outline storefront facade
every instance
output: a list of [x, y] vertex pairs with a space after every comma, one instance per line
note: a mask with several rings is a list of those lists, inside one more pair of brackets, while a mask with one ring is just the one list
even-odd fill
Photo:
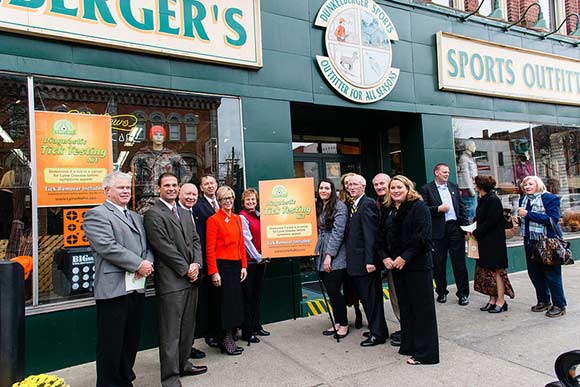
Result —
[[[38, 160], [49, 157], [51, 150], [37, 146], [34, 111], [111, 115], [111, 127], [102, 132], [110, 138], [113, 166], [136, 175], [134, 209], [144, 211], [152, 196], [151, 184], [161, 161], [179, 173], [180, 180], [198, 182], [201, 174], [212, 173], [239, 193], [246, 187], [257, 187], [259, 180], [308, 176], [338, 180], [343, 172], [360, 172], [370, 180], [377, 172], [404, 173], [420, 185], [432, 179], [431, 168], [440, 161], [450, 164], [454, 178], [469, 193], [472, 172], [495, 175], [504, 206], [513, 209], [519, 195], [517, 185], [524, 175], [536, 173], [562, 195], [563, 225], [576, 253], [580, 255], [580, 243], [573, 239], [580, 228], [580, 217], [575, 210], [580, 200], [580, 52], [573, 37], [554, 35], [541, 39], [548, 32], [516, 26], [504, 31], [511, 21], [474, 16], [462, 22], [465, 12], [432, 4], [403, 1], [240, 1], [239, 12], [207, 9], [207, 17], [225, 25], [224, 31], [207, 32], [211, 48], [213, 33], [223, 35], [228, 51], [196, 50], [195, 55], [184, 54], [187, 49], [172, 46], [172, 39], [203, 39], [203, 26], [194, 22], [195, 17], [166, 1], [167, 11], [133, 5], [135, 12], [118, 10], [133, 32], [149, 28], [164, 36], [155, 48], [113, 43], [102, 37], [89, 43], [67, 35], [42, 37], [7, 26], [5, 15], [32, 7], [39, 20], [46, 16], [44, 1], [11, 1], [0, 3], [0, 85], [0, 152], [3, 214], [0, 259], [32, 255], [35, 267], [28, 282], [26, 334], [27, 372], [45, 371], [94, 360], [95, 310], [90, 290], [90, 265], [82, 266], [85, 246], [75, 239], [75, 220], [84, 206], [38, 206]], [[299, 315], [301, 262], [282, 260], [270, 264], [263, 317], [270, 322]], [[99, 18], [86, 10], [52, 3], [51, 11], [79, 19], [118, 21], [114, 12], [96, 7]], [[156, 346], [155, 297], [148, 298], [143, 348]], [[531, 55], [530, 70], [522, 70], [522, 81], [532, 92], [520, 94], [509, 87], [519, 74], [515, 64], [508, 66], [506, 60]], [[522, 243], [516, 235], [509, 239], [510, 270], [525, 270]], [[150, 130], [154, 125], [165, 128], [163, 151], [153, 152]], [[177, 13], [194, 28], [177, 31]], [[543, 59], [553, 64], [554, 70], [535, 70]], [[359, 48], [348, 29], [360, 31]], [[205, 1], [184, 2], [200, 11]], [[466, 194], [465, 201], [472, 209], [476, 201]], [[466, 87], [480, 82], [485, 86]]]

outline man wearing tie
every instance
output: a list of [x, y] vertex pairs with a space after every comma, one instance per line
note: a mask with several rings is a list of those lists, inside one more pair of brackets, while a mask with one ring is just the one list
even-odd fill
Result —
[[347, 272], [352, 278], [357, 291], [360, 296], [367, 319], [369, 330], [368, 337], [359, 344], [363, 347], [367, 347], [385, 343], [388, 336], [388, 331], [385, 319], [380, 272], [375, 251], [375, 241], [378, 225], [378, 210], [374, 201], [365, 195], [366, 180], [361, 175], [354, 175], [349, 178], [347, 188], [353, 200], [352, 204], [349, 208], [350, 216], [346, 226], [344, 239], [346, 248], [347, 262]]
[[205, 337], [206, 344], [211, 347], [217, 348], [220, 344], [216, 338], [219, 334], [217, 327], [219, 326], [217, 305], [219, 305], [218, 292], [211, 282], [211, 277], [207, 275], [206, 256], [206, 223], [208, 218], [216, 213], [219, 209], [219, 205], [216, 197], [216, 193], [218, 186], [217, 182], [213, 175], [208, 174], [201, 177], [200, 188], [202, 194], [193, 207], [193, 213], [195, 221], [195, 226], [201, 241], [204, 276], [203, 276], [199, 291], [199, 307], [197, 317], [197, 322], [196, 337]]
[[156, 274], [155, 279], [156, 289], [159, 300], [159, 351], [161, 371], [161, 383], [163, 387], [181, 387], [180, 376], [201, 374], [207, 371], [206, 366], [194, 366], [189, 360], [194, 335], [197, 300], [197, 282], [202, 263], [200, 242], [190, 214], [176, 205], [179, 189], [177, 177], [171, 173], [163, 173], [158, 179], [159, 199], [145, 214], [144, 221], [148, 239], [155, 255]]
[[459, 187], [454, 183], [448, 181], [449, 175], [449, 166], [444, 163], [438, 163], [434, 168], [435, 179], [421, 188], [422, 196], [430, 211], [432, 219], [432, 239], [434, 243], [434, 278], [436, 286], [437, 298], [438, 303], [445, 303], [447, 299], [447, 287], [446, 272], [447, 252], [449, 252], [457, 288], [458, 305], [467, 306], [469, 302], [469, 282], [465, 259], [465, 242], [464, 233], [459, 226], [467, 224], [467, 214], [460, 197]]
[[103, 183], [106, 199], [104, 203], [85, 213], [83, 228], [94, 254], [95, 267], [94, 293], [97, 309], [97, 351], [96, 355], [97, 377], [97, 387], [123, 386], [131, 386], [136, 377], [133, 368], [140, 338], [144, 307], [145, 290], [144, 284], [131, 289], [132, 279], [141, 279], [150, 275], [153, 271], [153, 255], [147, 246], [146, 234], [141, 216], [127, 209], [127, 204], [131, 198], [131, 175], [120, 172], [113, 172], [104, 178]]
[[[190, 214], [195, 226], [193, 211], [192, 210], [197, 201], [198, 197], [198, 192], [197, 188], [194, 184], [190, 183], [185, 183], [181, 185], [179, 192], [178, 206], [187, 211]], [[200, 359], [205, 358], [206, 354], [202, 351], [197, 349], [192, 345], [190, 357], [194, 359]], [[198, 293], [198, 301], [197, 316], [199, 316], [199, 290]]]

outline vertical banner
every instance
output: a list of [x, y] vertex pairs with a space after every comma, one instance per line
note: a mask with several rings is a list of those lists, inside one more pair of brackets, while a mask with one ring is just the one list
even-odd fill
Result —
[[38, 206], [43, 207], [78, 206], [101, 204], [105, 199], [102, 187], [102, 181], [105, 175], [112, 171], [112, 143], [111, 116], [63, 113], [35, 111], [37, 170], [37, 184]]
[[262, 256], [266, 258], [281, 258], [311, 256], [315, 255], [315, 248], [317, 241], [317, 225], [314, 195], [314, 181], [312, 177], [305, 178], [259, 181]]

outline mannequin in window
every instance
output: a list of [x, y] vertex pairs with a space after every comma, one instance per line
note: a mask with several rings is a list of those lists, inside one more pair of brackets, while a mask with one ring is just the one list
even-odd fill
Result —
[[177, 176], [180, 183], [190, 182], [191, 176], [191, 172], [187, 164], [180, 154], [173, 150], [165, 147], [166, 131], [162, 126], [153, 126], [150, 130], [150, 134], [151, 146], [147, 146], [136, 152], [131, 162], [131, 171], [134, 175], [135, 189], [134, 188], [135, 196], [134, 203], [135, 209], [138, 213], [142, 214], [153, 205], [158, 194], [156, 191], [157, 181], [160, 175], [166, 172], [170, 172]]
[[458, 161], [458, 183], [461, 195], [461, 199], [466, 208], [467, 216], [471, 222], [475, 216], [475, 210], [477, 205], [477, 201], [475, 189], [474, 178], [478, 175], [477, 165], [473, 157], [476, 147], [475, 142], [471, 140], [464, 141], [464, 148], [465, 148]]
[[520, 186], [524, 178], [531, 175], [534, 175], [533, 167], [528, 150], [523, 153], [516, 155], [517, 160], [514, 165], [514, 173], [516, 181], [515, 184], [517, 188], [519, 193], [523, 193]]

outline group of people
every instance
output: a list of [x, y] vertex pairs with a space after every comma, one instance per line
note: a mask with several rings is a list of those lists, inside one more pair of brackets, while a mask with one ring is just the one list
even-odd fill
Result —
[[[181, 387], [180, 376], [205, 374], [207, 367], [193, 364], [190, 360], [205, 358], [205, 353], [193, 346], [194, 337], [203, 337], [208, 346], [218, 348], [227, 355], [241, 355], [245, 349], [236, 344], [240, 330], [242, 339], [250, 343], [260, 343], [259, 336], [270, 335], [260, 324], [260, 302], [266, 265], [261, 253], [259, 198], [256, 189], [246, 189], [241, 196], [242, 212], [234, 213], [235, 192], [228, 186], [219, 187], [212, 175], [201, 177], [200, 190], [192, 183], [180, 184], [173, 173], [162, 173], [157, 180], [158, 199], [142, 216], [126, 207], [131, 199], [132, 175], [113, 171], [102, 182], [107, 201], [84, 214], [84, 229], [95, 256], [94, 292], [97, 308], [97, 387], [130, 386], [135, 379], [133, 368], [139, 343], [145, 296], [145, 279], [155, 272], [155, 287], [158, 298], [159, 350], [162, 387]], [[339, 193], [331, 180], [323, 179], [318, 183], [316, 209], [319, 234], [314, 265], [329, 295], [334, 325], [321, 333], [343, 339], [350, 333], [346, 306], [353, 305], [356, 311], [355, 327], [360, 328], [363, 320], [357, 305], [362, 304], [369, 328], [360, 346], [370, 347], [386, 343], [388, 338], [411, 365], [439, 363], [439, 348], [433, 282], [439, 303], [447, 302], [446, 261], [449, 253], [457, 286], [458, 305], [469, 304], [469, 283], [465, 261], [465, 234], [459, 227], [468, 223], [457, 185], [449, 181], [449, 166], [441, 162], [434, 167], [434, 180], [418, 190], [410, 179], [401, 175], [390, 177], [382, 172], [372, 179], [377, 200], [365, 196], [366, 179], [355, 173], [343, 175]], [[531, 259], [536, 243], [544, 236], [562, 235], [559, 226], [560, 199], [547, 191], [540, 178], [528, 175], [522, 182], [523, 193], [517, 216], [524, 242], [528, 272], [536, 291], [537, 304], [531, 307], [532, 312], [544, 312], [549, 317], [564, 316], [566, 307], [560, 266], [544, 266]], [[495, 181], [492, 176], [478, 175], [474, 181], [479, 198], [475, 218], [477, 225], [471, 236], [479, 241], [479, 258], [476, 262], [474, 289], [490, 297], [480, 311], [501, 314], [509, 309], [504, 296], [515, 297], [507, 273], [508, 262], [504, 228], [506, 220], [500, 200], [494, 191]], [[384, 268], [389, 286], [390, 302], [402, 329], [390, 335], [385, 319], [381, 273]]]
[[250, 343], [260, 343], [258, 336], [270, 335], [260, 324], [260, 300], [266, 265], [261, 255], [260, 238], [260, 218], [257, 210], [258, 194], [255, 189], [248, 189], [242, 193], [242, 210], [238, 215], [233, 212], [235, 193], [229, 186], [218, 187], [216, 179], [208, 174], [201, 178], [200, 195], [196, 186], [190, 183], [180, 184], [173, 173], [162, 173], [157, 180], [158, 200], [141, 216], [126, 207], [131, 199], [132, 175], [115, 171], [104, 178], [103, 186], [107, 200], [84, 215], [84, 229], [95, 256], [95, 274], [94, 291], [97, 308], [97, 387], [131, 386], [136, 377], [133, 368], [138, 347], [144, 309], [145, 279], [154, 272], [155, 288], [158, 300], [159, 350], [161, 382], [162, 387], [181, 387], [180, 376], [205, 374], [208, 367], [194, 364], [189, 360], [205, 358], [205, 352], [193, 347], [194, 337], [204, 337], [207, 346], [218, 348], [228, 355], [241, 355], [244, 349], [236, 344], [240, 330], [242, 339]]
[[369, 329], [360, 345], [366, 347], [385, 343], [389, 336], [384, 314], [380, 271], [386, 269], [390, 300], [395, 316], [400, 322], [401, 330], [390, 335], [391, 344], [399, 347], [399, 353], [408, 356], [407, 363], [411, 365], [439, 363], [439, 352], [436, 316], [432, 282], [435, 282], [436, 300], [440, 303], [447, 303], [446, 261], [449, 254], [457, 287], [457, 303], [462, 306], [469, 305], [469, 282], [466, 264], [466, 237], [476, 238], [479, 248], [479, 257], [476, 261], [474, 290], [490, 297], [480, 311], [495, 314], [508, 311], [506, 296], [514, 299], [514, 291], [507, 275], [508, 261], [505, 231], [506, 222], [518, 222], [524, 241], [528, 273], [536, 291], [537, 302], [530, 310], [534, 312], [545, 312], [546, 317], [559, 317], [565, 314], [566, 306], [560, 266], [545, 266], [531, 258], [536, 244], [544, 236], [562, 235], [559, 225], [560, 199], [548, 191], [538, 176], [526, 176], [522, 182], [522, 195], [517, 215], [507, 219], [500, 199], [494, 190], [497, 181], [490, 175], [475, 176], [474, 185], [478, 198], [475, 216], [476, 227], [471, 234], [460, 229], [470, 223], [461, 200], [459, 187], [449, 180], [449, 165], [440, 162], [433, 169], [434, 179], [418, 190], [410, 179], [401, 175], [390, 177], [382, 172], [374, 177], [373, 184], [377, 198], [373, 200], [365, 196], [366, 179], [354, 173], [342, 175], [339, 193], [331, 180], [322, 179], [317, 188], [317, 216], [319, 235], [315, 267], [329, 295], [334, 325], [321, 333], [341, 339], [350, 333], [346, 306], [362, 303]]

